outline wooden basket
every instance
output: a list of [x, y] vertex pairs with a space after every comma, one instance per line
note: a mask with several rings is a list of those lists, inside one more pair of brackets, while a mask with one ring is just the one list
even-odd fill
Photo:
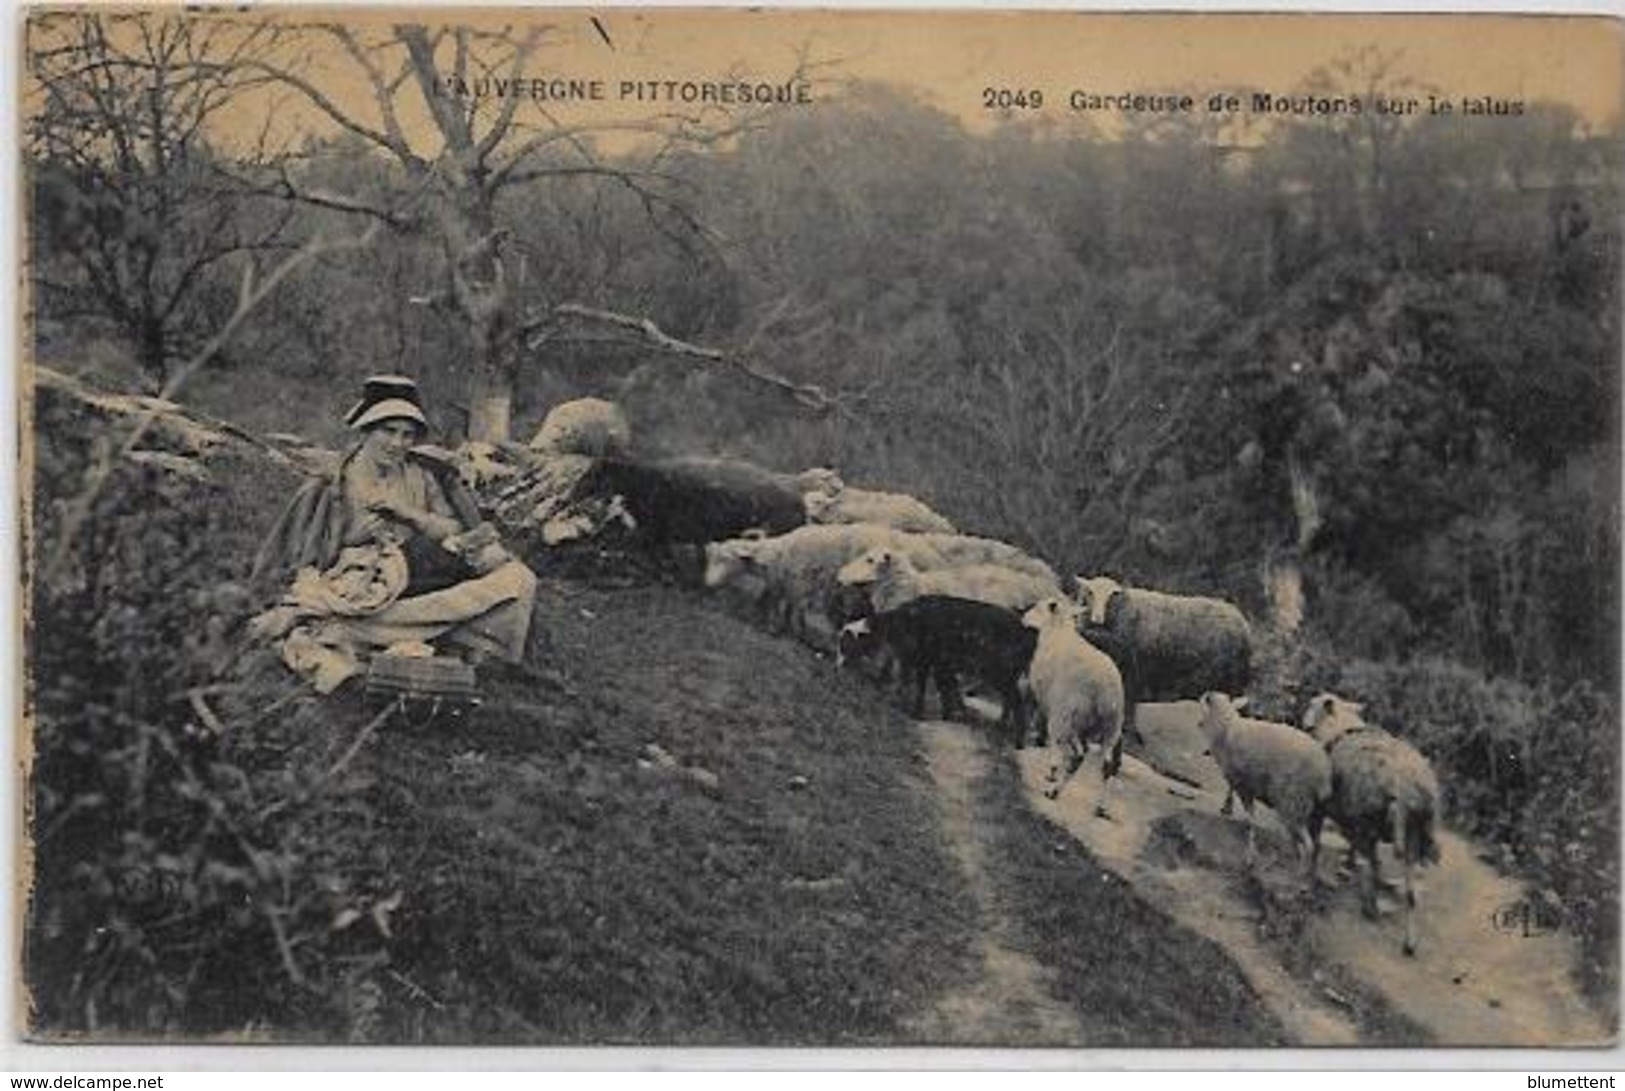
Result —
[[402, 713], [421, 724], [426, 724], [443, 716], [460, 718], [482, 703], [476, 673], [473, 667], [459, 659], [448, 656], [420, 657], [380, 654], [371, 661], [365, 681], [365, 694], [374, 704], [396, 704]]

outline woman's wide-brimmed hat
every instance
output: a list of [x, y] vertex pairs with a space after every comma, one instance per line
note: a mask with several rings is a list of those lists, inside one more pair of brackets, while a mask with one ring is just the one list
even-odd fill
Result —
[[428, 422], [423, 410], [421, 393], [415, 380], [402, 375], [373, 375], [364, 380], [361, 400], [346, 413], [345, 420], [353, 430], [364, 430], [382, 421], [390, 419], [407, 419], [417, 424], [420, 429], [427, 430]]

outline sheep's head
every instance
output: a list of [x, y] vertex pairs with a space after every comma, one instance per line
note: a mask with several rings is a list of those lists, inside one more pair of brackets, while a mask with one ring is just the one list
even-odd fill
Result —
[[703, 579], [704, 587], [713, 588], [736, 582], [758, 567], [755, 542], [739, 539], [705, 544], [705, 569]]
[[1228, 695], [1217, 691], [1208, 691], [1201, 696], [1200, 701], [1202, 709], [1200, 725], [1204, 735], [1211, 740], [1239, 716], [1239, 710], [1246, 705], [1246, 697], [1232, 698]]
[[1059, 596], [1052, 596], [1039, 601], [1022, 616], [1022, 623], [1027, 627], [1042, 631], [1055, 627], [1064, 626], [1070, 629], [1075, 629], [1082, 612], [1078, 605]]
[[625, 498], [619, 494], [612, 496], [604, 512], [603, 522], [605, 526], [618, 522], [629, 532], [637, 529], [637, 521], [626, 505]]
[[842, 626], [837, 635], [835, 665], [838, 670], [843, 669], [846, 661], [864, 648], [866, 640], [872, 629], [869, 619], [859, 619]]
[[803, 494], [803, 507], [809, 521], [816, 523], [823, 522], [837, 502], [836, 494], [820, 491], [810, 491]]
[[1331, 693], [1320, 693], [1311, 699], [1302, 716], [1301, 725], [1305, 731], [1324, 741], [1362, 722], [1363, 705], [1348, 700]]
[[1090, 625], [1099, 626], [1106, 624], [1107, 608], [1113, 596], [1123, 589], [1116, 580], [1106, 576], [1084, 577], [1080, 575], [1076, 579], [1077, 588], [1076, 601]]
[[835, 469], [826, 467], [815, 467], [800, 472], [795, 479], [798, 485], [808, 496], [820, 495], [826, 499], [826, 503], [840, 494], [844, 488], [844, 483]]
[[891, 550], [882, 547], [869, 550], [858, 558], [842, 567], [837, 574], [837, 582], [844, 586], [864, 586], [883, 581], [897, 569], [897, 557]]

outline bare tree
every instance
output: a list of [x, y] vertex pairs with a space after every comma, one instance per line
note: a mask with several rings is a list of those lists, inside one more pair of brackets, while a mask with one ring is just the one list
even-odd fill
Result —
[[109, 320], [132, 346], [147, 381], [162, 385], [173, 360], [194, 349], [214, 323], [199, 313], [211, 276], [234, 254], [285, 248], [286, 209], [250, 207], [250, 198], [221, 171], [206, 137], [210, 123], [242, 93], [266, 79], [248, 66], [270, 43], [263, 32], [243, 33], [183, 15], [148, 13], [38, 13], [28, 20], [26, 51], [30, 74], [27, 140], [34, 194], [32, 275], [47, 312], [62, 317], [98, 317]]
[[[379, 219], [404, 231], [431, 231], [443, 250], [445, 282], [425, 300], [439, 307], [460, 325], [470, 346], [469, 433], [477, 439], [506, 439], [509, 429], [514, 386], [526, 334], [535, 327], [520, 289], [509, 233], [503, 226], [499, 198], [513, 187], [567, 178], [596, 178], [633, 193], [655, 226], [691, 245], [706, 236], [688, 207], [684, 184], [671, 168], [675, 156], [735, 134], [752, 119], [710, 112], [664, 114], [639, 122], [574, 126], [564, 124], [524, 91], [537, 53], [563, 39], [559, 27], [542, 25], [485, 31], [467, 26], [398, 25], [384, 28], [327, 24], [280, 27], [281, 59], [255, 64], [256, 71], [295, 91], [320, 116], [405, 172], [406, 180], [422, 183], [400, 191], [422, 195], [411, 202], [313, 189], [291, 169], [283, 169], [276, 185], [284, 196]], [[638, 151], [610, 162], [599, 154], [594, 141], [612, 132], [637, 139]], [[328, 80], [341, 68], [367, 88], [366, 95], [343, 97]], [[461, 93], [471, 82], [483, 80], [498, 93], [480, 96]]]

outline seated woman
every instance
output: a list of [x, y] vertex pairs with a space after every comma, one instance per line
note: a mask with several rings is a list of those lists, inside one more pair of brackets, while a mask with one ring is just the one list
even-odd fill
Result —
[[452, 646], [472, 663], [493, 659], [517, 665], [525, 652], [536, 588], [535, 574], [503, 548], [451, 466], [415, 449], [428, 429], [416, 383], [398, 375], [367, 379], [362, 399], [345, 418], [362, 437], [330, 476], [309, 481], [293, 498], [262, 549], [255, 568], [256, 582], [275, 579], [285, 590], [278, 605], [255, 620], [254, 630], [264, 637], [281, 638], [283, 659], [294, 669], [311, 676], [319, 691], [328, 692], [359, 669], [359, 660], [368, 650], [389, 648], [423, 654], [430, 643]]

